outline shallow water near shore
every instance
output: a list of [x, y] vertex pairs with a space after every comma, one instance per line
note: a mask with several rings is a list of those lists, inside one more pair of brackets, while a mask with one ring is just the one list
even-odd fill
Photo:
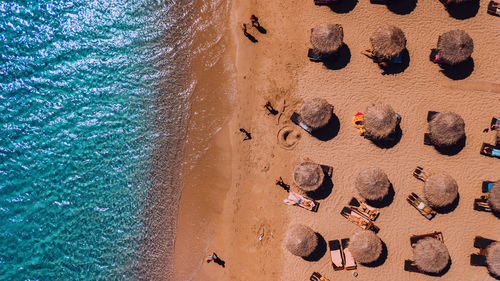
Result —
[[[196, 77], [189, 74], [191, 55], [203, 53], [219, 41], [204, 42], [193, 39], [212, 24], [202, 16], [216, 12], [221, 4], [197, 6], [193, 2], [157, 1], [146, 0], [80, 1], [45, 0], [40, 2], [20, 1], [0, 1], [0, 120], [0, 222], [3, 226], [0, 235], [0, 276], [6, 280], [31, 279], [45, 280], [144, 279], [150, 270], [169, 276], [170, 268], [163, 258], [172, 254], [180, 186], [179, 174], [190, 106], [189, 98], [197, 84]], [[204, 63], [208, 66], [217, 61], [221, 51], [212, 48]], [[150, 200], [161, 191], [161, 200]], [[156, 242], [162, 242], [161, 247], [149, 248]]]

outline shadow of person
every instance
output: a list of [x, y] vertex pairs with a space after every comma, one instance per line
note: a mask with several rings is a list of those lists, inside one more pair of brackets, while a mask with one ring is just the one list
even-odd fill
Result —
[[347, 13], [353, 10], [357, 4], [358, 2], [358, 0], [342, 0], [338, 3], [328, 5], [329, 8], [334, 12], [344, 14], [342, 13]]
[[248, 33], [243, 34], [253, 43], [257, 43], [258, 41], [254, 36]]
[[402, 135], [403, 134], [399, 124], [398, 124], [395, 129], [394, 131], [388, 138], [379, 140], [371, 139], [372, 143], [376, 145], [377, 147], [385, 149], [388, 149], [393, 147], [401, 141]]
[[465, 61], [459, 64], [453, 66], [445, 65], [441, 65], [442, 69], [441, 71], [444, 75], [453, 80], [462, 80], [470, 76], [474, 69], [474, 62], [473, 58], [470, 58]]
[[311, 198], [315, 200], [319, 200], [327, 198], [331, 193], [333, 189], [333, 183], [330, 177], [325, 177], [323, 183], [314, 191], [312, 191], [306, 192], [306, 195]]
[[338, 70], [344, 68], [350, 61], [351, 57], [351, 53], [349, 47], [344, 43], [339, 49], [337, 53], [334, 55], [332, 55], [325, 59], [323, 61], [324, 66], [328, 69], [333, 70]]
[[383, 70], [382, 75], [396, 74], [404, 72], [408, 67], [410, 63], [410, 58], [409, 53], [407, 49], [404, 49], [401, 54], [402, 58], [402, 62], [400, 63], [391, 63], [387, 65], [389, 66], [384, 67], [379, 65], [382, 69]]
[[436, 150], [440, 153], [444, 155], [451, 156], [458, 154], [464, 148], [466, 144], [466, 136], [465, 136], [454, 145], [444, 147], [434, 146]]
[[340, 129], [340, 122], [338, 118], [335, 113], [332, 113], [332, 116], [328, 124], [322, 128], [319, 129], [312, 132], [311, 135], [319, 140], [323, 141], [327, 141], [333, 139], [338, 133]]
[[473, 1], [468, 1], [461, 3], [450, 3], [446, 8], [450, 16], [454, 18], [459, 20], [463, 20], [468, 19], [473, 17], [477, 14], [480, 7], [480, 1], [478, 0], [471, 0]]
[[371, 206], [377, 208], [381, 208], [389, 206], [393, 201], [394, 200], [395, 192], [392, 183], [391, 183], [389, 187], [389, 190], [387, 195], [381, 200], [366, 200], [366, 203]]
[[387, 259], [388, 255], [388, 250], [386, 245], [384, 241], [381, 240], [382, 246], [382, 251], [378, 259], [370, 263], [362, 263], [363, 266], [370, 267], [377, 267], [383, 265]]
[[312, 262], [315, 261], [319, 261], [324, 255], [326, 253], [327, 247], [325, 239], [320, 234], [316, 232], [315, 234], [316, 234], [318, 241], [318, 245], [314, 251], [308, 256], [307, 257], [303, 257], [304, 260]]
[[417, 0], [394, 0], [387, 4], [387, 8], [392, 12], [399, 15], [405, 15], [411, 13], [415, 8], [417, 4]]
[[268, 33], [267, 32], [267, 30], [263, 27], [260, 25], [254, 27], [261, 33], [264, 34]]
[[442, 214], [446, 214], [451, 212], [455, 210], [459, 203], [460, 199], [460, 194], [457, 194], [457, 196], [453, 202], [450, 205], [442, 207], [433, 207], [433, 208], [437, 213]]

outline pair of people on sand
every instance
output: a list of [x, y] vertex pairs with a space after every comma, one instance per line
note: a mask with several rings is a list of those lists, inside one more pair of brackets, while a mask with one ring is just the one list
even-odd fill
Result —
[[258, 42], [257, 41], [255, 38], [255, 37], [248, 33], [248, 29], [254, 27], [262, 33], [265, 33], [265, 29], [261, 27], [261, 26], [257, 17], [253, 14], [252, 14], [250, 18], [251, 22], [251, 26], [249, 28], [249, 24], [245, 23], [242, 24], [241, 27], [242, 30], [244, 35], [252, 41], [254, 42]]

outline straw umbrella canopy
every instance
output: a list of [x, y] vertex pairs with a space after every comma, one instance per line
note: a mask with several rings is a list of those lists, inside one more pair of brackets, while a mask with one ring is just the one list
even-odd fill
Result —
[[315, 163], [309, 162], [304, 162], [295, 166], [293, 175], [294, 181], [299, 188], [304, 191], [308, 192], [317, 190], [322, 184], [324, 180], [324, 174], [321, 166]]
[[364, 198], [368, 200], [380, 200], [384, 198], [388, 194], [389, 190], [390, 183], [388, 177], [382, 169], [375, 167], [374, 167], [361, 171], [356, 180], [355, 185], [357, 189], [359, 194]]
[[489, 204], [494, 211], [499, 212], [500, 212], [500, 180], [498, 180], [492, 186], [488, 196], [488, 200]]
[[367, 108], [364, 117], [365, 130], [370, 137], [376, 139], [384, 139], [394, 132], [397, 125], [397, 118], [395, 112], [390, 105], [385, 105], [381, 104], [373, 105], [373, 104]]
[[444, 207], [449, 205], [457, 198], [458, 194], [458, 186], [456, 182], [452, 177], [448, 175], [443, 173], [433, 174], [426, 180], [424, 187], [424, 196], [427, 201], [431, 206], [436, 207]]
[[357, 261], [361, 263], [370, 263], [376, 261], [380, 256], [382, 252], [382, 243], [380, 239], [376, 234], [371, 231], [365, 231], [356, 232], [349, 240], [348, 248], [352, 254], [353, 258]]
[[329, 54], [337, 52], [343, 44], [343, 29], [340, 24], [324, 23], [311, 29], [311, 35], [310, 40], [315, 50], [319, 51], [321, 53], [325, 54]]
[[437, 113], [428, 124], [429, 134], [432, 143], [438, 146], [442, 147], [451, 146], [455, 144], [462, 139], [465, 135], [465, 125], [464, 121], [461, 116], [455, 113], [451, 112], [444, 112], [440, 113]]
[[319, 98], [306, 99], [301, 108], [301, 117], [304, 122], [309, 126], [314, 129], [318, 129], [327, 125], [330, 120], [332, 116], [332, 112], [333, 108], [325, 99]]
[[500, 276], [500, 242], [495, 242], [491, 244], [490, 244], [488, 248], [486, 250], [486, 260], [489, 271], [497, 276]]
[[450, 257], [448, 250], [444, 243], [437, 239], [428, 237], [419, 240], [413, 249], [413, 253], [414, 261], [417, 267], [421, 270], [430, 273], [439, 273], [445, 269], [448, 264]]
[[370, 41], [374, 51], [377, 57], [384, 59], [391, 59], [398, 56], [406, 47], [406, 40], [404, 32], [399, 28], [395, 26], [386, 26], [380, 28], [371, 35]]
[[307, 257], [311, 255], [318, 246], [318, 240], [317, 236], [314, 231], [310, 228], [304, 225], [299, 224], [291, 227], [286, 233], [284, 241], [285, 241], [285, 246], [288, 251], [294, 255], [302, 257]]
[[465, 61], [470, 57], [473, 51], [474, 47], [473, 40], [465, 31], [461, 30], [451, 30], [439, 36], [437, 46], [437, 52], [441, 57], [444, 62], [450, 65], [455, 65]]

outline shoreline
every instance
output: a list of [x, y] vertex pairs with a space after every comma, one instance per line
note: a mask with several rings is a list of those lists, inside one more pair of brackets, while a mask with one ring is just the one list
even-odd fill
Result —
[[[193, 179], [185, 173], [179, 211], [179, 227], [177, 233], [174, 269], [176, 280], [307, 280], [312, 271], [320, 271], [330, 279], [351, 278], [349, 271], [333, 273], [327, 252], [318, 262], [308, 262], [290, 255], [282, 246], [282, 240], [289, 223], [301, 223], [310, 226], [327, 240], [348, 237], [360, 229], [339, 215], [342, 206], [356, 193], [353, 181], [361, 169], [371, 166], [379, 166], [387, 172], [396, 192], [393, 203], [383, 209], [377, 224], [383, 230], [379, 235], [391, 251], [384, 266], [372, 268], [358, 266], [359, 280], [383, 280], [388, 274], [399, 280], [424, 280], [425, 276], [409, 275], [400, 268], [403, 260], [412, 256], [405, 240], [411, 235], [438, 230], [443, 231], [454, 265], [444, 278], [455, 278], [471, 272], [474, 276], [488, 274], [479, 269], [466, 266], [464, 255], [473, 251], [471, 245], [460, 244], [462, 238], [452, 235], [462, 230], [459, 225], [471, 225], [480, 230], [475, 234], [496, 239], [494, 230], [479, 227], [496, 223], [495, 218], [486, 214], [471, 213], [471, 201], [476, 194], [475, 183], [482, 179], [495, 179], [494, 160], [478, 156], [476, 144], [488, 137], [480, 132], [492, 114], [500, 114], [496, 106], [488, 101], [498, 99], [493, 92], [484, 92], [450, 87], [450, 80], [428, 61], [428, 47], [434, 47], [439, 32], [460, 27], [470, 32], [476, 46], [473, 56], [476, 68], [470, 77], [462, 81], [495, 83], [499, 59], [489, 60], [495, 41], [482, 27], [491, 25], [495, 18], [481, 14], [465, 21], [450, 19], [443, 8], [437, 9], [433, 3], [419, 3], [414, 11], [405, 16], [392, 14], [385, 6], [359, 2], [349, 13], [337, 13], [326, 7], [318, 7], [310, 3], [265, 3], [261, 1], [244, 2], [235, 0], [230, 4], [229, 29], [230, 37], [227, 50], [234, 58], [236, 95], [230, 106], [230, 120], [222, 126], [213, 140], [213, 148], [199, 161], [202, 174], [210, 173], [210, 178], [205, 177], [202, 184], [212, 189], [201, 192], [191, 185]], [[411, 170], [418, 164], [436, 171], [445, 170], [458, 181], [461, 202], [455, 211], [442, 215], [430, 222], [425, 221], [405, 202], [404, 197], [411, 191], [421, 192], [421, 187], [411, 176]], [[291, 170], [305, 157], [334, 166], [333, 191], [320, 201], [321, 206], [318, 214], [282, 204], [287, 194], [273, 183], [281, 175], [286, 183], [292, 184]], [[369, 35], [382, 20], [392, 22], [402, 28], [408, 40], [407, 48], [411, 57], [410, 65], [403, 73], [382, 76], [380, 68], [358, 53], [369, 45]], [[349, 121], [355, 113], [372, 103], [390, 103], [398, 113], [403, 115], [401, 140], [393, 148], [383, 149], [360, 137]], [[435, 149], [421, 145], [420, 139], [426, 129], [425, 116], [427, 110], [452, 110], [462, 115], [466, 121], [467, 143], [463, 151], [453, 156], [440, 155]], [[322, 22], [340, 23], [344, 26], [345, 42], [349, 50], [349, 59], [344, 66], [332, 69], [321, 63], [311, 63], [306, 58], [310, 28]], [[293, 111], [298, 111], [303, 100], [309, 97], [324, 97], [333, 105], [341, 127], [337, 135], [329, 141], [319, 141], [299, 129], [288, 120]], [[260, 41], [254, 44], [242, 35], [238, 25], [248, 21], [250, 14], [256, 14], [268, 32], [262, 35], [253, 28], [248, 31]], [[301, 136], [294, 147], [285, 148], [277, 140], [278, 131], [286, 127]], [[205, 255], [214, 251], [227, 262], [225, 268], [203, 262]], [[267, 115], [262, 106], [269, 100], [281, 114], [277, 118]], [[237, 130], [241, 127], [249, 130], [254, 138], [242, 143], [243, 136]], [[425, 33], [427, 27], [413, 24], [420, 21], [436, 25], [431, 32]], [[406, 218], [416, 221], [418, 225], [408, 225]], [[476, 99], [473, 95], [481, 95], [484, 99]], [[466, 230], [467, 238], [473, 233]], [[443, 18], [442, 23], [434, 19]]]

